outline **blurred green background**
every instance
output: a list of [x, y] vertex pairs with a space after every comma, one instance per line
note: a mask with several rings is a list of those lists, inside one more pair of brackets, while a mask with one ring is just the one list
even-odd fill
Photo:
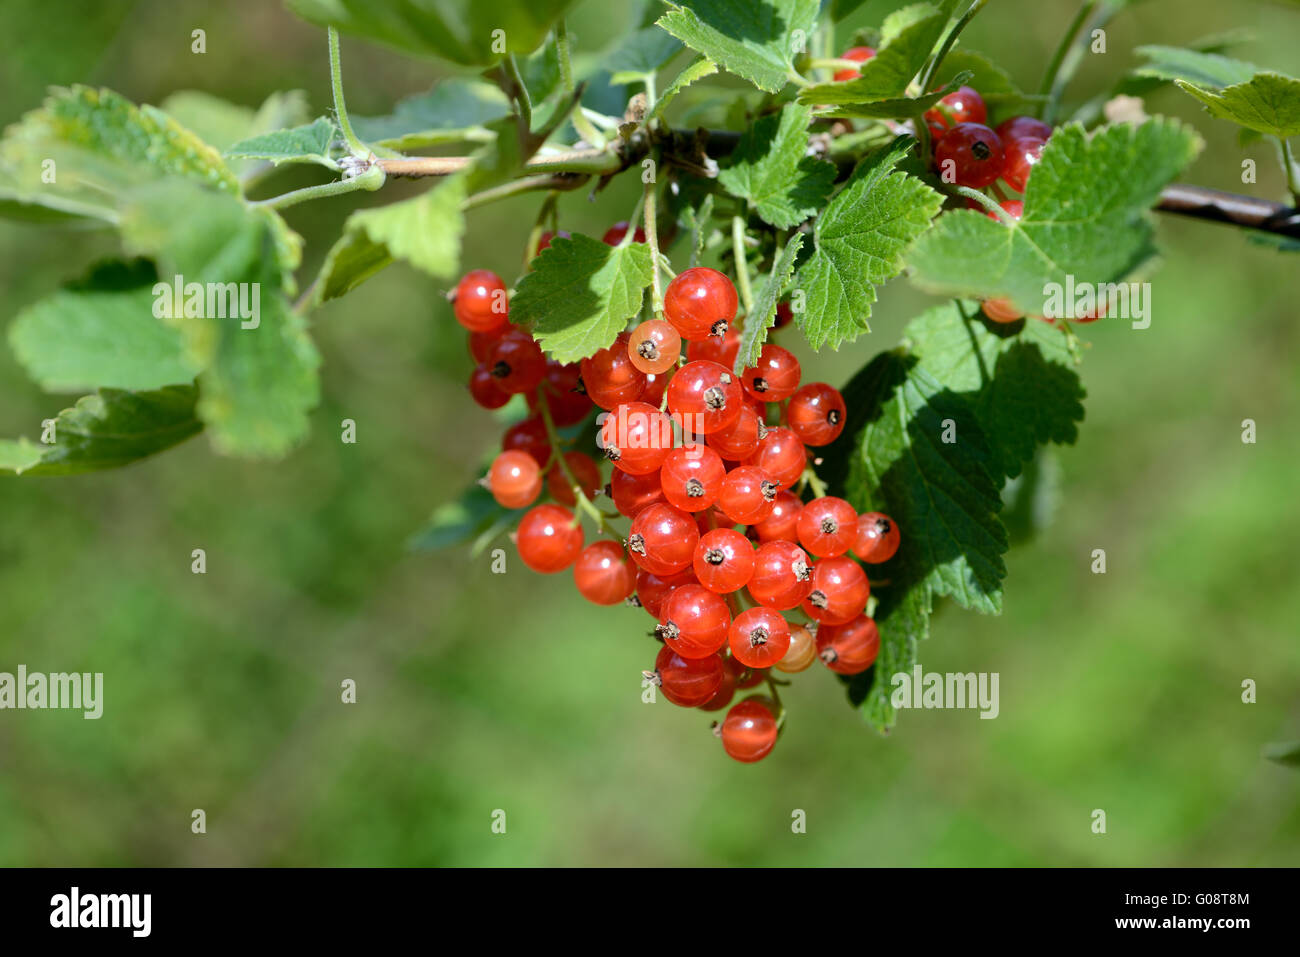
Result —
[[[0, 863], [11, 865], [722, 865], [1286, 865], [1300, 860], [1300, 773], [1260, 759], [1263, 744], [1300, 738], [1300, 544], [1297, 262], [1223, 227], [1163, 217], [1152, 328], [1105, 321], [1085, 328], [1087, 416], [1078, 446], [1061, 451], [1059, 520], [1009, 557], [1005, 615], [994, 619], [945, 608], [920, 656], [926, 670], [1001, 673], [1001, 717], [983, 722], [971, 711], [905, 712], [890, 738], [878, 738], [847, 705], [839, 683], [820, 666], [794, 678], [787, 728], [773, 756], [756, 767], [731, 763], [709, 732], [710, 715], [640, 702], [639, 671], [654, 659], [644, 611], [585, 605], [566, 576], [541, 578], [512, 558], [504, 577], [463, 551], [410, 555], [404, 545], [433, 510], [475, 479], [501, 428], [463, 392], [471, 361], [437, 284], [399, 264], [312, 317], [323, 360], [323, 395], [310, 441], [281, 463], [253, 464], [216, 457], [203, 438], [125, 470], [79, 478], [0, 480], [0, 669], [104, 671], [105, 717], [88, 722], [75, 712], [0, 712]], [[305, 88], [317, 113], [329, 106], [325, 35], [271, 2], [6, 3], [0, 21], [0, 122], [13, 122], [52, 83], [91, 82], [155, 104], [177, 89], [200, 89], [252, 107], [274, 89]], [[1254, 37], [1234, 53], [1295, 74], [1298, 14], [1280, 4], [1150, 0], [1112, 22], [1106, 55], [1089, 57], [1069, 99], [1077, 103], [1105, 89], [1141, 43], [1178, 44], [1239, 27]], [[0, 224], [3, 321], [114, 249], [112, 236]], [[964, 35], [1032, 90], [1075, 6], [1055, 0], [996, 0]], [[1191, 120], [1208, 144], [1186, 181], [1278, 198], [1282, 184], [1268, 146], [1238, 147], [1233, 126], [1210, 119], [1178, 91], [1162, 90], [1147, 107]], [[427, 89], [443, 68], [344, 37], [345, 80], [353, 113], [383, 114], [398, 97]], [[871, 334], [837, 354], [812, 355], [790, 336], [809, 376], [841, 384], [929, 302], [900, 279], [881, 292]], [[520, 199], [473, 212], [463, 263], [516, 276], [536, 200]], [[0, 348], [0, 434], [37, 436], [40, 421], [71, 402], [41, 394]], [[622, 183], [589, 200], [584, 190], [563, 196], [561, 226], [595, 235], [629, 214], [637, 185]], [[296, 206], [287, 218], [309, 241], [304, 276], [310, 276], [356, 199]], [[635, 10], [588, 0], [569, 22], [580, 49], [599, 50]], [[898, 3], [868, 2], [851, 22], [874, 23]], [[1260, 184], [1240, 186], [1242, 157], [1259, 161]], [[312, 173], [280, 172], [275, 191], [314, 181]], [[402, 183], [363, 202], [386, 202], [424, 187]], [[339, 443], [342, 418], [357, 420], [358, 444]], [[190, 574], [190, 551], [207, 549], [207, 575]], [[1090, 574], [1090, 552], [1107, 549], [1109, 573]], [[358, 704], [339, 703], [342, 679], [358, 681]], [[1258, 445], [1241, 444], [1242, 419], [1258, 421]], [[191, 809], [207, 811], [208, 833], [191, 834]], [[190, 53], [192, 29], [207, 30], [207, 54]], [[1107, 811], [1108, 834], [1090, 832], [1092, 809]], [[1258, 704], [1240, 702], [1244, 678], [1258, 682]], [[807, 834], [791, 834], [792, 810], [807, 811]], [[507, 834], [491, 833], [493, 810], [507, 811]]]

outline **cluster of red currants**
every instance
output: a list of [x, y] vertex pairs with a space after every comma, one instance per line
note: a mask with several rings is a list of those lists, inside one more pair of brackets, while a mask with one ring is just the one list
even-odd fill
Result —
[[[897, 526], [883, 513], [858, 514], [845, 499], [823, 495], [807, 451], [833, 442], [844, 429], [846, 410], [841, 393], [825, 383], [800, 384], [801, 368], [793, 353], [771, 342], [763, 346], [757, 364], [738, 377], [732, 372], [740, 346], [736, 290], [726, 275], [697, 266], [677, 275], [664, 292], [663, 319], [649, 319], [576, 366], [548, 361], [526, 331], [510, 326], [504, 283], [492, 273], [477, 270], [463, 278], [454, 295], [454, 314], [470, 332], [470, 351], [478, 362], [469, 386], [478, 404], [495, 409], [522, 392], [535, 414], [509, 429], [485, 483], [501, 506], [526, 509], [514, 536], [520, 557], [534, 571], [555, 574], [571, 567], [577, 591], [595, 604], [640, 606], [656, 620], [655, 636], [664, 644], [646, 677], [674, 704], [710, 711], [731, 707], [716, 730], [728, 755], [749, 763], [770, 753], [784, 717], [771, 670], [799, 673], [818, 660], [838, 674], [858, 674], [873, 665], [880, 644], [876, 624], [866, 613], [871, 588], [862, 562], [881, 563], [895, 554], [901, 537]], [[580, 451], [565, 451], [556, 427], [582, 423], [594, 406], [599, 407], [597, 446], [612, 465], [607, 485], [595, 458]], [[587, 546], [579, 515], [587, 514], [607, 536]], [[731, 704], [735, 693], [766, 681], [772, 693]], [[625, 536], [611, 529], [620, 516], [632, 520]], [[611, 500], [617, 516], [596, 506], [601, 495]], [[545, 486], [551, 501], [535, 505]]]

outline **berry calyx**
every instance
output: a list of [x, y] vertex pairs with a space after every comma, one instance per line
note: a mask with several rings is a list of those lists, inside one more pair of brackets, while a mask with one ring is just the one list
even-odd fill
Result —
[[935, 161], [941, 176], [946, 182], [977, 189], [989, 186], [1002, 174], [1004, 155], [1003, 145], [997, 134], [986, 126], [976, 123], [959, 123], [943, 134], [935, 145]]
[[698, 526], [689, 514], [666, 504], [654, 504], [638, 513], [632, 523], [627, 548], [633, 559], [640, 567], [662, 577], [677, 573], [691, 566], [695, 549], [700, 536]]
[[728, 635], [728, 642], [733, 656], [743, 664], [751, 668], [766, 668], [774, 665], [784, 657], [790, 645], [790, 628], [783, 616], [773, 609], [765, 607], [757, 607], [741, 612], [731, 623]]
[[661, 484], [664, 496], [671, 505], [688, 512], [704, 511], [713, 505], [721, 489], [726, 473], [726, 469], [719, 455], [713, 450], [701, 445], [691, 445], [673, 449], [667, 455], [660, 470]]
[[615, 605], [627, 599], [635, 591], [637, 572], [617, 542], [609, 540], [600, 540], [585, 548], [579, 555], [574, 565], [574, 580], [579, 593], [590, 602], [604, 606]]
[[843, 624], [835, 625], [823, 624], [818, 627], [815, 637], [819, 659], [829, 668], [838, 674], [851, 675], [861, 673], [874, 663], [879, 651], [879, 634], [875, 621], [864, 615], [860, 615]]
[[[876, 49], [866, 46], [858, 46], [847, 49], [839, 58], [840, 59], [862, 62], [872, 59], [876, 54]], [[852, 68], [846, 68], [835, 71], [833, 75], [833, 82], [841, 82], [854, 79], [860, 75], [860, 71]]]
[[612, 345], [581, 361], [581, 377], [585, 390], [591, 401], [602, 409], [611, 410], [623, 403], [639, 400], [645, 391], [647, 382], [646, 375], [632, 363], [628, 350], [631, 335], [625, 332], [620, 334]]
[[737, 591], [749, 583], [755, 567], [755, 550], [749, 540], [742, 534], [730, 528], [717, 528], [702, 534], [696, 546], [693, 559], [693, 569], [700, 584], [709, 590], [721, 594]]
[[755, 570], [747, 587], [752, 598], [761, 605], [779, 610], [786, 610], [798, 607], [813, 589], [813, 565], [807, 554], [795, 543], [782, 540], [762, 544], [755, 553]]
[[797, 535], [802, 546], [813, 555], [821, 557], [832, 557], [845, 554], [856, 542], [858, 535], [857, 513], [850, 503], [840, 498], [828, 496], [815, 499], [803, 506], [797, 520]]
[[730, 611], [725, 600], [720, 595], [697, 584], [686, 584], [674, 589], [662, 604], [656, 635], [662, 639], [668, 647], [684, 658], [700, 658], [716, 654], [727, 642], [729, 628], [732, 622]]
[[486, 479], [488, 489], [499, 504], [506, 508], [514, 509], [526, 507], [536, 500], [541, 491], [542, 479], [540, 468], [536, 460], [525, 451], [511, 450], [500, 453], [492, 463]]
[[738, 297], [735, 287], [724, 274], [708, 267], [692, 267], [678, 274], [669, 284], [664, 293], [664, 315], [684, 339], [698, 341], [714, 336], [724, 336], [734, 318], [738, 307]]
[[696, 658], [684, 658], [666, 646], [657, 653], [654, 672], [642, 672], [647, 679], [657, 685], [671, 703], [688, 708], [698, 707], [708, 702], [723, 684], [723, 662], [718, 655]]
[[789, 427], [805, 445], [818, 447], [830, 444], [842, 433], [846, 422], [847, 410], [841, 393], [830, 385], [818, 382], [805, 385], [792, 395], [786, 409], [786, 420]]
[[503, 327], [508, 323], [508, 297], [504, 281], [491, 270], [471, 270], [461, 279], [453, 293], [453, 312], [460, 325], [472, 332], [486, 332]]
[[779, 487], [765, 470], [752, 466], [740, 466], [726, 474], [717, 498], [717, 506], [729, 520], [740, 525], [752, 525], [770, 516]]
[[745, 391], [755, 398], [765, 402], [780, 402], [790, 397], [798, 388], [801, 372], [799, 361], [790, 351], [780, 346], [769, 343], [763, 346], [755, 366], [745, 369], [742, 379]]
[[862, 614], [870, 594], [870, 588], [866, 574], [857, 562], [846, 556], [824, 558], [814, 566], [812, 578], [813, 587], [802, 604], [804, 612], [820, 623], [833, 625], [845, 623]]
[[605, 418], [599, 437], [599, 446], [617, 469], [635, 474], [645, 474], [659, 470], [674, 444], [671, 419], [657, 408], [643, 402], [628, 402], [618, 406]]
[[901, 533], [896, 523], [888, 516], [879, 512], [869, 512], [859, 516], [857, 526], [857, 538], [852, 550], [864, 562], [876, 564], [888, 561], [897, 551], [900, 543]]
[[786, 673], [796, 673], [806, 670], [817, 658], [816, 642], [808, 628], [800, 625], [790, 627], [790, 645], [782, 659], [773, 665], [777, 670]]
[[517, 531], [516, 542], [519, 555], [526, 565], [533, 570], [545, 574], [557, 573], [572, 565], [582, 549], [584, 534], [581, 526], [575, 522], [572, 512], [558, 505], [542, 504], [531, 509], [524, 517]]
[[803, 443], [791, 428], [776, 427], [767, 429], [754, 454], [745, 461], [747, 465], [758, 467], [768, 474], [780, 489], [788, 489], [798, 481], [806, 468], [807, 458]]
[[720, 736], [725, 752], [734, 759], [744, 763], [757, 762], [768, 755], [775, 745], [779, 730], [773, 711], [752, 697], [738, 703], [729, 710], [721, 726]]
[[644, 373], [651, 374], [664, 373], [676, 365], [681, 349], [681, 338], [675, 329], [665, 321], [652, 319], [641, 323], [631, 334], [628, 345], [629, 357], [633, 365]]
[[[565, 452], [564, 459], [569, 471], [585, 496], [590, 500], [603, 486], [599, 466], [590, 456], [578, 451]], [[563, 469], [556, 463], [547, 475], [547, 489], [550, 496], [558, 502], [570, 507], [576, 506], [576, 496]]]

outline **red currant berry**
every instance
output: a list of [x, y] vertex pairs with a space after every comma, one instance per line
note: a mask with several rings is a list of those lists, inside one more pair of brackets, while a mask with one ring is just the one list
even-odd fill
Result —
[[656, 633], [668, 647], [684, 658], [699, 658], [714, 655], [726, 644], [731, 615], [726, 600], [719, 595], [697, 584], [685, 584], [673, 590], [663, 603]]
[[728, 369], [734, 368], [741, 342], [740, 331], [733, 326], [729, 326], [725, 336], [710, 336], [704, 339], [690, 343], [687, 351], [689, 360], [706, 360], [716, 362]]
[[527, 452], [516, 450], [501, 452], [493, 462], [487, 477], [487, 486], [496, 501], [505, 508], [516, 509], [532, 504], [540, 493], [542, 484], [540, 468], [536, 460]]
[[752, 404], [744, 403], [735, 421], [726, 427], [710, 433], [706, 436], [706, 443], [724, 459], [733, 462], [741, 462], [756, 452], [760, 439], [767, 432], [762, 417]]
[[986, 299], [981, 305], [982, 310], [990, 321], [1000, 324], [1009, 324], [1020, 320], [1024, 317], [1024, 313], [1015, 307], [1014, 303], [1005, 298]]
[[793, 312], [789, 302], [780, 302], [776, 308], [773, 329], [780, 329], [790, 324], [793, 319]]
[[798, 541], [798, 524], [800, 515], [804, 507], [800, 499], [787, 489], [777, 493], [772, 512], [766, 519], [753, 525], [752, 530], [760, 542], [765, 542], [779, 540]]
[[692, 708], [708, 703], [722, 686], [724, 673], [722, 660], [718, 655], [696, 658], [684, 658], [665, 645], [657, 654], [654, 672], [643, 672], [646, 678], [659, 686], [668, 700], [678, 706]]
[[[590, 456], [578, 451], [571, 451], [564, 454], [565, 463], [585, 496], [590, 500], [603, 486], [599, 466]], [[559, 503], [572, 507], [576, 504], [576, 497], [568, 479], [557, 462], [547, 475], [547, 490], [551, 497]]]
[[680, 572], [691, 566], [695, 548], [699, 539], [699, 528], [689, 514], [665, 504], [654, 504], [641, 511], [633, 520], [627, 546], [635, 562], [642, 568], [662, 577]]
[[723, 336], [734, 319], [738, 306], [737, 292], [729, 279], [722, 273], [707, 267], [692, 267], [677, 275], [669, 284], [664, 295], [664, 315], [685, 340], [700, 341], [712, 336]]
[[813, 587], [813, 565], [806, 553], [796, 544], [781, 539], [760, 545], [755, 555], [755, 570], [748, 586], [749, 594], [761, 605], [779, 610], [787, 610], [798, 606], [809, 594]]
[[472, 270], [460, 280], [453, 294], [453, 311], [456, 319], [464, 327], [472, 332], [485, 332], [504, 326], [508, 321], [508, 298], [505, 284], [501, 278], [489, 270]]
[[754, 569], [754, 547], [745, 536], [731, 528], [717, 528], [702, 535], [695, 549], [693, 565], [696, 576], [702, 586], [716, 593], [724, 594], [736, 591], [748, 584]]
[[1003, 145], [997, 135], [988, 127], [974, 123], [959, 123], [940, 137], [935, 147], [935, 162], [945, 182], [977, 189], [989, 186], [1001, 175], [1004, 161]]
[[617, 542], [609, 540], [599, 540], [580, 552], [574, 566], [575, 585], [582, 596], [594, 604], [605, 606], [614, 605], [624, 601], [633, 593], [636, 583], [636, 571]]
[[1031, 173], [1040, 160], [1047, 141], [1038, 138], [1024, 137], [1012, 141], [1005, 149], [1001, 176], [1011, 188], [1021, 193], [1025, 192]]
[[748, 689], [761, 685], [770, 671], [766, 669], [752, 669], [744, 665], [732, 656], [726, 659], [736, 671], [737, 689]]
[[815, 638], [820, 660], [836, 673], [848, 675], [858, 674], [866, 670], [875, 662], [879, 649], [879, 635], [875, 621], [864, 615], [860, 615], [843, 624], [837, 625], [822, 624], [818, 628]]
[[773, 666], [778, 670], [787, 673], [796, 673], [806, 670], [817, 657], [817, 649], [815, 641], [809, 630], [800, 624], [790, 628], [790, 645], [784, 657]]
[[522, 519], [517, 534], [517, 546], [520, 557], [528, 567], [538, 572], [549, 574], [561, 571], [573, 564], [582, 548], [584, 537], [583, 529], [574, 520], [572, 512], [558, 505], [544, 504], [532, 508]]
[[725, 366], [706, 360], [695, 360], [681, 367], [670, 379], [667, 394], [667, 406], [687, 434], [702, 436], [726, 427], [736, 420], [743, 405], [742, 388], [732, 373]]
[[561, 230], [557, 232], [547, 231], [543, 232], [539, 238], [537, 249], [537, 253], [539, 254], [549, 248], [553, 239], [557, 237], [569, 239], [570, 235], [567, 231]]
[[831, 557], [845, 554], [855, 543], [858, 535], [857, 512], [848, 501], [832, 496], [826, 496], [813, 500], [805, 505], [798, 519], [797, 528], [798, 539], [804, 548], [817, 557]]
[[[618, 246], [627, 234], [630, 224], [626, 221], [619, 221], [609, 228], [605, 233], [602, 240], [605, 244], [612, 246]], [[639, 243], [645, 243], [647, 239], [644, 229], [638, 226], [632, 240]]]
[[[1012, 219], [1018, 221], [1023, 217], [1024, 204], [1022, 200], [1004, 200], [998, 204]], [[1002, 221], [994, 212], [973, 200], [968, 200], [969, 208], [977, 209], [996, 221]]]
[[926, 120], [944, 127], [967, 122], [985, 124], [987, 117], [987, 110], [985, 102], [978, 92], [968, 86], [961, 86], [955, 91], [946, 95], [939, 101], [941, 105], [925, 112]]
[[778, 427], [767, 429], [754, 454], [747, 460], [746, 464], [758, 467], [768, 474], [781, 489], [791, 488], [800, 478], [806, 467], [807, 457], [804, 445], [795, 432], [788, 428]]
[[816, 447], [827, 445], [834, 441], [842, 433], [846, 419], [846, 405], [840, 392], [827, 384], [818, 382], [805, 385], [792, 396], [786, 410], [786, 419], [790, 428], [805, 445]]
[[688, 512], [700, 512], [712, 506], [721, 488], [726, 472], [726, 468], [717, 453], [701, 444], [674, 448], [667, 455], [660, 471], [662, 488], [665, 497], [670, 504]]
[[530, 391], [540, 384], [546, 372], [546, 360], [540, 348], [531, 335], [520, 329], [510, 329], [493, 344], [484, 364], [488, 366], [501, 389], [512, 394]]
[[667, 373], [651, 374], [646, 375], [646, 385], [640, 400], [657, 408], [662, 406], [665, 392], [672, 376], [672, 371]]
[[740, 466], [726, 473], [717, 501], [718, 508], [735, 524], [750, 525], [760, 522], [770, 516], [779, 487], [764, 470], [750, 466]]
[[[876, 49], [865, 46], [851, 47], [841, 55], [840, 59], [862, 62], [872, 59], [876, 54]], [[854, 79], [860, 75], [860, 71], [852, 68], [844, 68], [835, 72], [832, 79], [836, 82], [840, 82]]]
[[655, 407], [642, 402], [628, 402], [620, 405], [606, 416], [601, 428], [599, 445], [617, 469], [635, 474], [645, 474], [658, 471], [675, 442], [670, 418]]
[[892, 558], [897, 551], [900, 543], [900, 531], [896, 523], [885, 514], [878, 512], [870, 512], [859, 515], [857, 527], [857, 538], [852, 550], [862, 561], [874, 564], [882, 563]]
[[581, 361], [581, 375], [587, 395], [600, 408], [610, 410], [623, 403], [635, 401], [641, 397], [646, 388], [646, 375], [632, 364], [628, 351], [630, 335], [625, 332], [620, 334], [609, 348], [600, 350], [592, 356]]
[[561, 427], [577, 424], [583, 420], [591, 410], [593, 404], [587, 395], [581, 377], [580, 365], [574, 364], [563, 364], [548, 358], [544, 377], [536, 393], [528, 395], [528, 405], [535, 411], [539, 402], [544, 398], [551, 413], [554, 424]]
[[652, 319], [641, 323], [631, 334], [629, 342], [629, 357], [634, 366], [644, 373], [655, 374], [666, 372], [676, 364], [681, 351], [681, 338], [673, 327], [665, 321]]
[[731, 758], [744, 763], [754, 763], [767, 756], [775, 745], [779, 729], [772, 711], [757, 700], [751, 698], [738, 703], [729, 710], [721, 726], [720, 735], [724, 749]]
[[801, 374], [800, 364], [792, 353], [780, 346], [769, 343], [763, 346], [756, 365], [745, 370], [743, 377], [744, 388], [751, 396], [764, 402], [780, 402], [790, 397], [798, 387]]
[[862, 614], [870, 594], [869, 583], [865, 572], [857, 562], [846, 556], [821, 559], [814, 567], [812, 580], [813, 588], [802, 604], [804, 612], [822, 624], [843, 624]]
[[485, 365], [480, 365], [475, 368], [470, 377], [468, 388], [472, 398], [480, 407], [491, 410], [503, 407], [510, 400], [511, 396], [500, 388], [489, 367]]
[[693, 572], [689, 570], [666, 576], [656, 575], [643, 569], [638, 569], [636, 573], [636, 594], [639, 604], [657, 621], [662, 611], [663, 603], [674, 590], [684, 585], [697, 583]]
[[652, 504], [665, 501], [659, 472], [652, 472], [641, 475], [634, 475], [615, 468], [610, 479], [610, 495], [618, 512], [626, 517], [634, 517], [639, 511]]
[[485, 332], [471, 332], [468, 337], [468, 346], [470, 354], [476, 363], [484, 363], [491, 348], [501, 336], [511, 328], [506, 324]]
[[1046, 140], [1052, 135], [1052, 128], [1047, 124], [1035, 118], [1027, 116], [1017, 116], [1005, 120], [996, 127], [996, 133], [1003, 143], [1005, 147], [1010, 141], [1025, 138], [1034, 138]]
[[780, 661], [787, 652], [790, 642], [790, 630], [788, 624], [780, 613], [765, 607], [749, 608], [737, 616], [731, 624], [728, 634], [728, 640], [733, 656], [743, 664], [752, 668], [768, 668]]
[[718, 690], [708, 702], [699, 706], [700, 710], [707, 712], [719, 711], [727, 707], [733, 699], [736, 689], [736, 676], [724, 665], [722, 683]]
[[551, 451], [549, 440], [544, 423], [540, 417], [534, 416], [513, 425], [503, 435], [502, 446], [503, 452], [516, 449], [528, 452], [543, 467], [550, 461]]

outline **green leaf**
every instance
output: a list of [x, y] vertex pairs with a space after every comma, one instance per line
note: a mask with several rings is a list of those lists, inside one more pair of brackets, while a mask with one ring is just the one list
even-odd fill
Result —
[[1136, 48], [1135, 53], [1149, 62], [1134, 71], [1134, 75], [1170, 81], [1182, 80], [1217, 89], [1248, 81], [1258, 72], [1258, 68], [1248, 63], [1216, 54], [1160, 45], [1147, 45]]
[[1175, 80], [1176, 85], [1203, 103], [1210, 114], [1217, 118], [1230, 120], [1246, 128], [1263, 134], [1285, 138], [1300, 135], [1300, 80], [1278, 73], [1261, 71], [1248, 81], [1235, 84], [1219, 90], [1210, 89], [1182, 80]]
[[[163, 111], [214, 149], [222, 151], [236, 142], [258, 135], [305, 124], [310, 120], [305, 92], [297, 90], [272, 93], [256, 111], [197, 90], [182, 90], [169, 95], [159, 106]], [[232, 172], [237, 175], [247, 188], [248, 183], [271, 168], [263, 162], [250, 160], [235, 160], [227, 163]]]
[[455, 275], [459, 263], [461, 238], [466, 228], [460, 206], [465, 197], [465, 179], [457, 174], [415, 198], [353, 213], [345, 224], [343, 234], [330, 250], [322, 267], [315, 299], [318, 303], [342, 296], [396, 260], [402, 260], [437, 278], [450, 279]]
[[698, 208], [688, 204], [682, 208], [682, 217], [688, 226], [691, 241], [689, 267], [698, 266], [705, 247], [708, 231], [713, 214], [714, 194], [710, 192], [705, 195]]
[[695, 61], [682, 71], [663, 92], [650, 112], [649, 119], [655, 119], [663, 116], [667, 107], [680, 92], [693, 83], [703, 78], [717, 73], [718, 69], [717, 65], [707, 58], [701, 57]]
[[485, 488], [477, 484], [469, 487], [459, 499], [443, 504], [437, 508], [424, 528], [411, 539], [407, 547], [414, 551], [434, 551], [472, 544], [475, 557], [514, 521], [518, 513], [502, 507]]
[[868, 672], [848, 680], [850, 699], [860, 710], [864, 718], [881, 734], [887, 734], [897, 722], [897, 711], [892, 703], [893, 676], [900, 673], [911, 674], [916, 663], [918, 642], [928, 638], [933, 599], [929, 588], [923, 584], [904, 590], [891, 587], [882, 590], [882, 596], [873, 618], [877, 625], [880, 639], [880, 649], [875, 663]]
[[718, 174], [718, 182], [732, 195], [748, 201], [763, 220], [779, 228], [792, 228], [820, 209], [831, 192], [836, 173], [834, 165], [822, 159], [808, 155], [808, 127], [811, 117], [810, 108], [789, 102], [779, 113], [761, 117], [746, 130], [729, 159], [729, 165]]
[[1286, 766], [1295, 767], [1300, 767], [1300, 741], [1294, 742], [1283, 742], [1271, 743], [1265, 746], [1262, 751], [1262, 756], [1267, 759]]
[[153, 391], [135, 392], [106, 389], [79, 399], [75, 406], [60, 413], [54, 423], [54, 444], [38, 445], [24, 439], [0, 441], [0, 474], [58, 475], [75, 474], [123, 466], [171, 447], [198, 433], [203, 428], [195, 415], [196, 391], [192, 384]]
[[20, 312], [8, 333], [15, 358], [38, 384], [50, 392], [80, 392], [99, 387], [144, 391], [192, 381], [201, 368], [186, 357], [179, 330], [154, 316], [156, 270], [150, 261], [140, 260], [130, 263], [115, 261], [98, 265], [84, 281], [70, 285]]
[[622, 42], [601, 64], [611, 73], [611, 82], [617, 84], [636, 82], [648, 75], [653, 76], [683, 49], [682, 42], [656, 25], [630, 33]]
[[1012, 546], [1030, 541], [1054, 521], [1061, 499], [1060, 464], [1053, 450], [1040, 446], [1033, 460], [1026, 465], [1020, 476], [1009, 480], [1004, 486], [1002, 492], [1004, 507], [1001, 517]]
[[312, 163], [325, 166], [331, 169], [338, 169], [338, 165], [329, 155], [331, 143], [339, 134], [333, 121], [321, 116], [311, 123], [290, 129], [283, 129], [254, 136], [235, 143], [226, 150], [225, 155], [228, 159], [247, 159], [268, 161], [275, 165], [283, 163]]
[[485, 126], [510, 115], [512, 108], [505, 94], [496, 86], [476, 79], [448, 78], [441, 81], [430, 91], [398, 101], [390, 115], [379, 117], [351, 117], [354, 130], [361, 141], [405, 151], [465, 140], [483, 140], [489, 136]]
[[756, 364], [768, 331], [774, 322], [778, 301], [791, 280], [796, 260], [803, 243], [803, 235], [795, 232], [773, 264], [772, 271], [759, 294], [752, 313], [746, 316], [734, 370], [736, 376], [741, 376], [744, 370]]
[[805, 310], [796, 318], [814, 349], [829, 344], [835, 348], [869, 330], [868, 321], [876, 287], [902, 270], [904, 251], [927, 228], [942, 204], [942, 197], [918, 179], [894, 168], [910, 150], [911, 138], [899, 137], [894, 143], [862, 159], [848, 181], [815, 222], [813, 233], [816, 247], [810, 259], [800, 268], [796, 285], [806, 293]]
[[959, 85], [969, 80], [969, 74], [962, 73], [957, 75], [952, 81], [924, 96], [893, 98], [858, 104], [846, 105], [818, 111], [817, 118], [915, 119], [936, 105], [943, 97], [957, 89]]
[[539, 46], [555, 22], [563, 16], [576, 0], [436, 0], [288, 0], [289, 9], [308, 21], [384, 43], [411, 54], [437, 57], [468, 66], [485, 66], [499, 62], [506, 53], [529, 54]]
[[570, 238], [557, 237], [534, 261], [532, 271], [521, 280], [510, 307], [512, 323], [531, 326], [534, 336], [557, 361], [568, 363], [584, 358], [611, 344], [632, 316], [640, 311], [645, 290], [654, 278], [649, 246], [637, 242], [614, 248], [584, 235], [575, 234]]
[[866, 423], [854, 443], [846, 484], [847, 498], [861, 511], [878, 510], [890, 515], [902, 530], [903, 545], [882, 573], [900, 593], [915, 587], [926, 587], [934, 595], [948, 595], [965, 607], [988, 613], [1000, 613], [1007, 534], [996, 516], [1002, 506], [997, 485], [989, 472], [995, 457], [969, 403], [917, 365], [916, 359], [893, 352], [880, 355], [859, 374], [869, 380], [874, 398], [865, 413]]
[[769, 93], [779, 92], [789, 81], [795, 56], [803, 50], [811, 37], [819, 9], [819, 0], [763, 0], [759, 4], [749, 0], [683, 0], [668, 3], [671, 9], [658, 20], [658, 25], [696, 51]]
[[[957, 48], [949, 51], [934, 78], [935, 85], [959, 84], [964, 83], [979, 91], [986, 103], [1006, 108], [1032, 103], [1043, 98], [1036, 95], [1029, 95], [1019, 89], [1009, 74], [985, 55], [965, 48]], [[957, 79], [961, 74], [970, 74], [962, 79]]]
[[1151, 258], [1153, 229], [1148, 213], [1163, 189], [1193, 158], [1201, 145], [1198, 136], [1175, 121], [1156, 117], [1139, 126], [1115, 125], [1101, 128], [1090, 135], [1075, 123], [1059, 128], [1050, 139], [1027, 187], [1023, 218], [1009, 225], [975, 210], [950, 210], [914, 245], [908, 258], [913, 280], [925, 289], [949, 296], [980, 299], [1009, 298], [1027, 315], [1044, 315], [1048, 284], [1084, 283], [1101, 284], [1119, 281]]

